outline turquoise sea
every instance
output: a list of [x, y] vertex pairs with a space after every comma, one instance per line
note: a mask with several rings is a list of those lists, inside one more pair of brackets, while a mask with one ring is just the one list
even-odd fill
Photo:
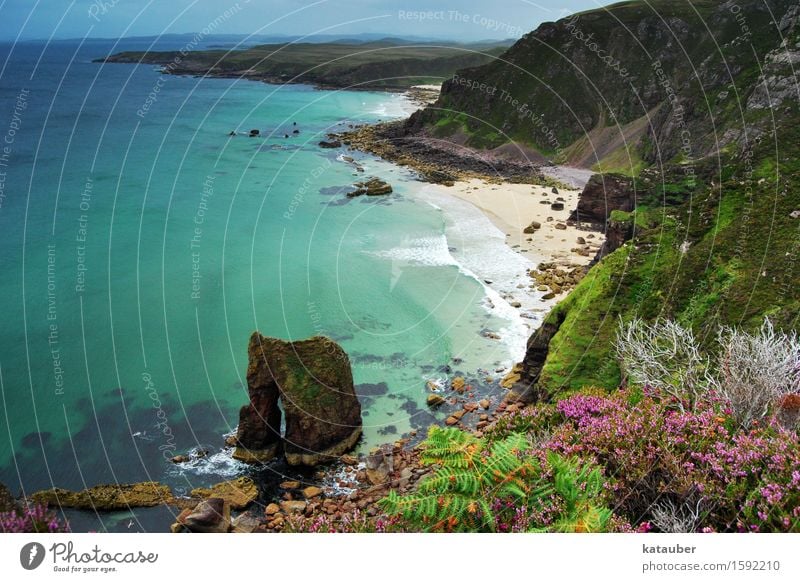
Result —
[[[0, 170], [1, 310], [0, 359], [0, 480], [17, 494], [49, 487], [81, 488], [98, 483], [160, 480], [180, 490], [216, 482], [245, 470], [222, 449], [223, 435], [235, 430], [239, 407], [246, 402], [246, 344], [252, 331], [294, 340], [322, 333], [340, 342], [350, 356], [365, 412], [363, 448], [394, 439], [434, 420], [425, 406], [426, 380], [506, 366], [519, 357], [527, 328], [490, 293], [471, 264], [488, 251], [510, 273], [524, 273], [525, 261], [504, 247], [503, 236], [463, 202], [448, 209], [408, 170], [349, 151], [366, 170], [362, 175], [336, 151], [317, 147], [327, 132], [408, 114], [409, 106], [400, 94], [321, 90], [299, 85], [275, 86], [246, 81], [165, 76], [149, 65], [102, 65], [91, 61], [115, 51], [141, 49], [135, 43], [87, 42], [0, 44]], [[381, 199], [347, 199], [343, 190], [361, 177], [375, 175], [390, 181], [396, 193]], [[165, 457], [205, 447], [212, 455], [178, 468]], [[499, 331], [506, 341], [487, 339], [481, 331]], [[260, 137], [228, 134], [258, 128]]]

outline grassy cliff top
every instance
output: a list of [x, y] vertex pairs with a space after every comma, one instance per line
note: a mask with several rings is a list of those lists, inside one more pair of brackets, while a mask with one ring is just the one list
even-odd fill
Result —
[[281, 83], [300, 82], [335, 87], [374, 88], [403, 88], [418, 84], [439, 83], [448, 78], [459, 68], [475, 66], [488, 62], [507, 48], [508, 43], [487, 43], [465, 44], [443, 43], [415, 43], [391, 40], [363, 43], [305, 43], [267, 44], [241, 50], [213, 50], [191, 51], [183, 53], [179, 51], [123, 52], [107, 57], [104, 61], [115, 63], [143, 63], [163, 65], [167, 73], [182, 74], [207, 74], [213, 76], [242, 77]]

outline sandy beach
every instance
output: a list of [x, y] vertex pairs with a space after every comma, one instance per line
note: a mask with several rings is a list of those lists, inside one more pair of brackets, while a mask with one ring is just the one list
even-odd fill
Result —
[[[601, 232], [588, 232], [566, 224], [570, 212], [576, 207], [580, 191], [560, 189], [556, 193], [549, 187], [526, 184], [507, 183], [495, 184], [473, 179], [466, 181], [458, 181], [451, 187], [439, 186], [443, 192], [455, 196], [476, 206], [506, 235], [506, 241], [510, 247], [535, 263], [550, 262], [565, 266], [586, 266], [595, 255], [604, 239]], [[538, 222], [541, 227], [530, 234], [523, 231], [534, 222]], [[551, 203], [563, 202], [564, 210], [552, 210]], [[579, 244], [578, 237], [584, 240], [585, 244]]]

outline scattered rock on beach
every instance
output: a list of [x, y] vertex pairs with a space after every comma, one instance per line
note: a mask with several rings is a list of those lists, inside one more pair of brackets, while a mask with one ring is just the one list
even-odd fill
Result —
[[389, 475], [394, 469], [394, 463], [391, 445], [385, 445], [385, 446], [371, 450], [365, 461], [367, 478], [371, 484], [376, 485], [385, 483], [388, 479]]
[[541, 227], [541, 223], [540, 223], [536, 221], [532, 221], [529, 226], [525, 228], [523, 232], [526, 234], [533, 234], [537, 229], [538, 231]]

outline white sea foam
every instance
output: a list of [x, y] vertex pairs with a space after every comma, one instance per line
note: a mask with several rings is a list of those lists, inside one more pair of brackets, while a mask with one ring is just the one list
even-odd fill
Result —
[[196, 457], [190, 454], [191, 460], [184, 463], [177, 464], [171, 472], [173, 475], [182, 475], [188, 473], [198, 475], [211, 475], [226, 478], [234, 478], [246, 471], [250, 466], [233, 458], [233, 448], [225, 448], [215, 453], [200, 457]]
[[380, 103], [370, 112], [384, 119], [395, 119], [408, 117], [419, 108], [404, 94], [398, 94], [387, 94], [387, 100]]
[[[524, 355], [528, 337], [541, 322], [542, 317], [540, 297], [543, 293], [529, 289], [531, 280], [526, 273], [536, 265], [530, 260], [509, 248], [505, 241], [505, 235], [474, 205], [433, 188], [423, 188], [416, 193], [418, 197], [442, 212], [446, 222], [445, 233], [450, 257], [464, 274], [472, 277], [483, 285], [486, 296], [483, 305], [490, 313], [507, 321], [508, 325], [498, 331], [502, 341], [508, 346], [512, 361], [520, 361]], [[521, 308], [512, 307], [511, 300], [521, 303]]]
[[459, 264], [449, 252], [447, 237], [443, 234], [438, 236], [423, 236], [415, 237], [407, 236], [403, 238], [401, 245], [387, 250], [377, 251], [365, 251], [370, 255], [390, 260], [395, 264], [399, 264], [411, 266], [455, 266]]

